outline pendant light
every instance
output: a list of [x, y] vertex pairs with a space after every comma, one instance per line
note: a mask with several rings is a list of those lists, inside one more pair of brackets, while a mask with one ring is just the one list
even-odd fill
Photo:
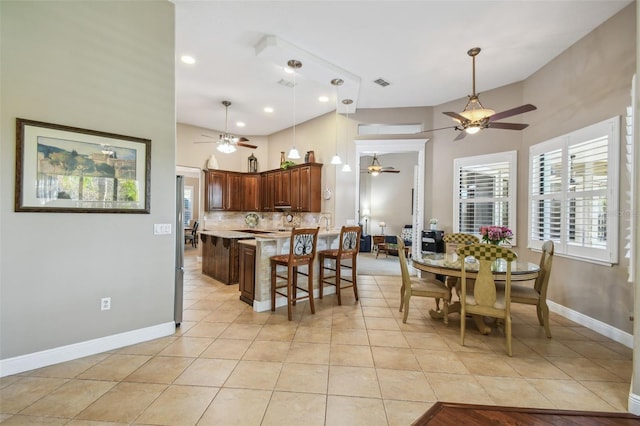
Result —
[[335, 154], [332, 158], [330, 163], [333, 165], [338, 165], [342, 163], [342, 162], [337, 152], [338, 150], [338, 87], [344, 83], [344, 79], [336, 78], [331, 80], [331, 84], [336, 88], [335, 91], [335, 134], [336, 132], [335, 145], [336, 149]]
[[346, 138], [345, 136], [346, 144], [346, 156], [345, 163], [342, 168], [342, 172], [350, 172], [352, 171], [350, 166], [348, 162], [349, 144], [349, 136], [348, 138], [349, 131], [348, 110], [348, 106], [353, 103], [353, 100], [349, 99], [344, 99], [343, 98], [342, 103], [347, 106], [346, 113], [346, 121], [345, 130]]
[[302, 67], [302, 63], [298, 60], [292, 59], [287, 62], [288, 67], [293, 70], [293, 144], [291, 149], [288, 154], [288, 159], [299, 159], [301, 158], [298, 151], [295, 147], [296, 133], [296, 97], [295, 93], [296, 89], [296, 70]]

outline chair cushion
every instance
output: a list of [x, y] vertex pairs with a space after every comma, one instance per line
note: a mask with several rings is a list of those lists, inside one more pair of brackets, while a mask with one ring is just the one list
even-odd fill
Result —
[[406, 246], [408, 241], [410, 244], [412, 241], [412, 227], [406, 227], [402, 229], [401, 236], [405, 243]]
[[[531, 302], [531, 304], [536, 304], [540, 298], [540, 294], [532, 287], [521, 285], [516, 285], [512, 284], [511, 291], [511, 300], [517, 299], [519, 303], [525, 303], [522, 301], [526, 300]], [[504, 291], [504, 282], [496, 282], [496, 287], [498, 291]]]
[[448, 300], [449, 298], [449, 289], [440, 281], [435, 279], [423, 278], [419, 278], [411, 277], [411, 286], [412, 292], [421, 292], [435, 294], [440, 294], [440, 297], [444, 298]]

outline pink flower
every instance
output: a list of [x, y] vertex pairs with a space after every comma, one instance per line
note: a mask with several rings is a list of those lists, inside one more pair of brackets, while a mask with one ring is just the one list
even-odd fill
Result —
[[513, 232], [507, 227], [503, 226], [481, 226], [480, 229], [480, 233], [482, 237], [482, 241], [498, 245], [505, 241], [509, 242], [513, 236]]

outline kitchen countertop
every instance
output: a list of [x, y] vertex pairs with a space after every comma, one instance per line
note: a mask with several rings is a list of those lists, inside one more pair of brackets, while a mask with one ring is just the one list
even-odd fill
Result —
[[[252, 233], [251, 230], [247, 230], [247, 232], [243, 232], [243, 230], [207, 230], [200, 232], [201, 234], [214, 236], [216, 237], [232, 239], [245, 239], [254, 238], [258, 240], [269, 240], [290, 238], [291, 234], [291, 230], [284, 231], [272, 230], [274, 231], [256, 229], [256, 231], [266, 232], [264, 233]], [[341, 229], [334, 229], [326, 230], [321, 228], [318, 235], [319, 237], [339, 235]]]

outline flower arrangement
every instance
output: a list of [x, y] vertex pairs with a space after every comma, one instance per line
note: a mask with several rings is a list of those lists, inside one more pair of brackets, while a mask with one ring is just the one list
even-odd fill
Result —
[[507, 227], [501, 226], [484, 226], [480, 228], [481, 238], [483, 242], [498, 245], [504, 242], [510, 242], [513, 236], [513, 232]]

